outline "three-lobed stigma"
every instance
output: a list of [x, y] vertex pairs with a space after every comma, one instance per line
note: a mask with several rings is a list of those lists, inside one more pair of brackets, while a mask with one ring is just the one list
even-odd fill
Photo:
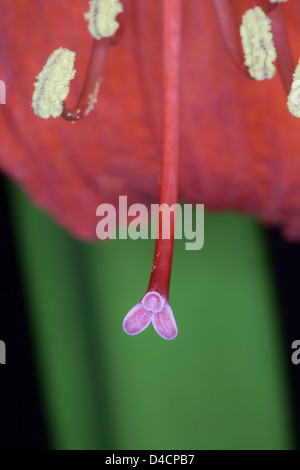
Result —
[[124, 320], [123, 325], [124, 331], [129, 335], [135, 335], [146, 329], [152, 321], [152, 323], [154, 328], [161, 337], [168, 340], [174, 339], [177, 335], [177, 328], [173, 313], [170, 307], [168, 300], [156, 291], [150, 291], [145, 294], [142, 300], [129, 311]]

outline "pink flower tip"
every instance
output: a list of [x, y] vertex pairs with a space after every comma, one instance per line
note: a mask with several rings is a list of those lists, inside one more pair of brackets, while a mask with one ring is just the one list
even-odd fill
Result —
[[146, 329], [151, 322], [152, 321], [153, 326], [157, 333], [163, 338], [169, 340], [174, 339], [177, 335], [177, 328], [173, 313], [170, 307], [168, 300], [160, 295], [158, 292], [152, 291], [146, 293], [142, 300], [131, 309], [126, 316], [123, 322], [123, 328], [126, 333], [130, 335], [135, 335]]

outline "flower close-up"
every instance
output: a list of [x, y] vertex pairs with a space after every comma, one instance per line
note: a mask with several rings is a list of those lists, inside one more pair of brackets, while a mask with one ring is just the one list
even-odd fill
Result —
[[[20, 196], [12, 196], [12, 211], [24, 284], [28, 288], [29, 310], [45, 312], [29, 318], [38, 351], [41, 347], [42, 368], [55, 367], [41, 337], [51, 342], [70, 327], [79, 328], [70, 337], [84, 342], [84, 354], [77, 358], [89, 379], [77, 383], [91, 383], [93, 358], [100, 356], [93, 333], [101, 331], [104, 349], [111, 342], [117, 349], [126, 339], [135, 349], [137, 339], [127, 338], [139, 334], [147, 343], [146, 329], [151, 324], [160, 337], [167, 340], [165, 348], [178, 342], [179, 356], [193, 344], [199, 344], [197, 335], [208, 335], [200, 320], [205, 314], [219, 330], [229, 327], [226, 320], [230, 305], [241, 297], [241, 317], [248, 299], [260, 299], [260, 290], [267, 292], [265, 301], [252, 309], [258, 313], [278, 304], [271, 293], [273, 284], [268, 252], [253, 229], [236, 228], [245, 221], [258, 230], [275, 230], [288, 246], [300, 244], [300, 5], [298, 0], [66, 0], [1, 0], [0, 31], [1, 128], [0, 171], [24, 192], [30, 204], [51, 218], [39, 226], [17, 202]], [[202, 226], [206, 240], [196, 262], [176, 254], [176, 217], [183, 207], [205, 207], [209, 228]], [[144, 258], [138, 248], [147, 236], [141, 227], [150, 220], [147, 210], [160, 204], [155, 242], [146, 248]], [[79, 313], [76, 321], [63, 314], [74, 304], [79, 309], [82, 300], [82, 312], [92, 312], [96, 305], [103, 325], [96, 327], [88, 313]], [[117, 240], [116, 230], [126, 230], [138, 215], [137, 234], [132, 242]], [[53, 429], [59, 430], [55, 397], [63, 396], [54, 392], [48, 400]], [[112, 316], [120, 328], [123, 320], [123, 340], [115, 339], [116, 329], [105, 330], [105, 321]], [[40, 245], [48, 235], [46, 250], [53, 251], [41, 271], [35, 268], [45, 250]], [[108, 218], [100, 230], [114, 226], [114, 236], [100, 238], [99, 216]], [[43, 271], [57, 280], [58, 292], [49, 287], [49, 280], [42, 285]], [[66, 330], [51, 323], [54, 311], [59, 311]], [[247, 274], [254, 280], [248, 291], [238, 286], [239, 279], [248, 286]], [[126, 222], [118, 201], [126, 196]], [[169, 297], [174, 248], [174, 289]], [[170, 229], [166, 237], [162, 225], [168, 216]], [[266, 326], [274, 349], [276, 335]], [[196, 336], [191, 341], [185, 338], [184, 328]], [[232, 247], [228, 260], [221, 261], [227, 253], [227, 241]], [[105, 377], [112, 384], [116, 377], [112, 371]], [[60, 242], [60, 229], [70, 242]], [[105, 369], [112, 360], [107, 349]], [[228, 213], [238, 222], [226, 223]], [[43, 372], [43, 384], [49, 383], [49, 377]], [[237, 326], [241, 320], [238, 315], [231, 323]], [[108, 219], [111, 207], [116, 221]], [[145, 259], [145, 264], [139, 272], [139, 260]], [[256, 338], [254, 326], [246, 329]], [[186, 344], [180, 352], [180, 335]], [[140, 388], [147, 378], [142, 373]], [[184, 225], [184, 237], [191, 239]], [[244, 255], [247, 261], [235, 265]], [[258, 273], [265, 273], [266, 285]], [[99, 377], [95, 390], [101, 389]], [[218, 285], [222, 294], [218, 303]], [[219, 318], [224, 307], [224, 319]], [[188, 289], [193, 281], [196, 288]]]
[[[47, 211], [76, 236], [83, 239], [95, 239], [95, 208], [102, 201], [115, 203], [119, 194], [127, 194], [131, 201], [154, 202], [158, 199], [163, 117], [162, 91], [164, 1], [148, 2], [123, 1], [122, 33], [115, 45], [106, 44], [105, 58], [97, 57], [89, 64], [93, 41], [84, 17], [87, 7], [86, 2], [53, 2], [46, 6], [42, 2], [26, 0], [19, 2], [3, 0], [1, 8], [1, 46], [6, 57], [1, 63], [1, 77], [6, 83], [7, 93], [14, 105], [2, 109], [1, 124], [3, 131], [1, 154], [1, 168], [23, 186], [38, 205]], [[253, 214], [266, 223], [281, 226], [289, 239], [300, 240], [298, 176], [299, 162], [297, 145], [299, 121], [290, 114], [286, 104], [286, 95], [279, 68], [273, 79], [258, 82], [247, 77], [239, 32], [243, 12], [255, 5], [270, 5], [269, 1], [221, 1], [204, 2], [192, 0], [182, 3], [180, 13], [181, 31], [173, 33], [173, 42], [180, 34], [181, 51], [177, 59], [180, 76], [178, 95], [181, 104], [179, 137], [180, 141], [179, 199], [185, 201], [202, 202], [212, 209], [232, 209]], [[60, 47], [76, 52], [76, 76], [72, 83], [68, 103], [75, 103], [88, 73], [93, 74], [93, 67], [99, 66], [101, 75], [96, 78], [101, 81], [97, 104], [91, 113], [77, 125], [51, 119], [46, 122], [34, 115], [31, 105], [34, 82], [51, 53]], [[291, 86], [293, 70], [288, 62], [291, 53], [296, 67], [299, 18], [298, 2], [291, 0], [283, 6], [278, 3], [268, 16], [273, 19], [274, 40], [277, 46], [277, 63], [286, 67], [283, 80]], [[97, 58], [103, 63], [102, 68], [96, 62]], [[85, 152], [88, 141], [89, 151]]]

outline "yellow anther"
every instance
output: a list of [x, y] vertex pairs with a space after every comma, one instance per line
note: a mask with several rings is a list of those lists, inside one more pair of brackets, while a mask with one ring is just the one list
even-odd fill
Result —
[[277, 56], [273, 41], [273, 35], [271, 31], [271, 20], [268, 18], [260, 7], [256, 7], [249, 10], [243, 15], [240, 31], [245, 58], [245, 63], [249, 68], [249, 73], [251, 77], [257, 80], [261, 80], [273, 78], [276, 69], [272, 62], [275, 62]]
[[123, 11], [123, 7], [119, 0], [90, 0], [90, 8], [89, 12], [85, 13], [85, 18], [88, 22], [88, 28], [92, 36], [96, 39], [100, 39], [103, 37], [110, 37], [114, 35], [120, 24], [116, 20], [116, 16]]
[[288, 100], [287, 102], [290, 113], [296, 117], [300, 118], [300, 58], [297, 66], [293, 75], [293, 81], [290, 93], [289, 92]]
[[69, 86], [70, 82], [74, 77], [76, 72], [74, 68], [75, 53], [67, 49], [60, 47], [53, 52], [48, 59], [46, 64], [40, 73], [37, 77], [37, 82], [34, 84], [35, 88], [33, 95], [32, 104], [35, 114], [45, 119], [49, 118], [51, 116], [55, 118], [61, 115], [63, 108], [63, 102], [69, 92]]

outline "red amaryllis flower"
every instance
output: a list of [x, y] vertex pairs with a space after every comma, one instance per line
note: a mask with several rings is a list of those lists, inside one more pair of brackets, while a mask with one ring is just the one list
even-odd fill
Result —
[[[201, 202], [211, 209], [232, 209], [246, 212], [269, 224], [280, 225], [289, 239], [300, 240], [300, 121], [289, 114], [286, 104], [286, 94], [291, 84], [293, 64], [300, 54], [299, 45], [300, 4], [295, 0], [273, 4], [266, 0], [188, 0], [154, 0], [150, 2], [123, 0], [124, 15], [120, 37], [106, 42], [106, 47], [94, 46], [83, 16], [88, 8], [88, 2], [73, 0], [45, 2], [38, 0], [2, 0], [0, 24], [1, 55], [0, 76], [7, 86], [7, 104], [1, 106], [1, 137], [0, 160], [1, 169], [19, 183], [30, 195], [34, 202], [47, 211], [61, 224], [77, 237], [87, 240], [95, 238], [95, 209], [102, 202], [116, 204], [120, 194], [128, 195], [128, 201], [149, 204], [158, 200], [162, 146], [164, 140], [164, 156], [162, 170], [161, 201], [172, 202], [177, 198], [177, 177], [179, 172], [179, 199], [196, 203]], [[34, 115], [31, 106], [33, 83], [49, 55], [60, 46], [77, 52], [76, 73], [67, 102], [70, 106], [77, 101], [88, 69], [85, 94], [86, 98], [97, 73], [102, 73], [99, 100], [92, 112], [74, 125], [60, 118], [44, 120]], [[239, 32], [242, 13], [256, 5], [261, 5], [273, 21], [274, 38], [278, 56], [278, 71], [273, 79], [260, 82], [250, 80], [243, 62]], [[162, 270], [153, 271], [148, 292], [156, 292], [167, 303], [173, 243], [159, 240], [155, 255], [160, 254]]]

